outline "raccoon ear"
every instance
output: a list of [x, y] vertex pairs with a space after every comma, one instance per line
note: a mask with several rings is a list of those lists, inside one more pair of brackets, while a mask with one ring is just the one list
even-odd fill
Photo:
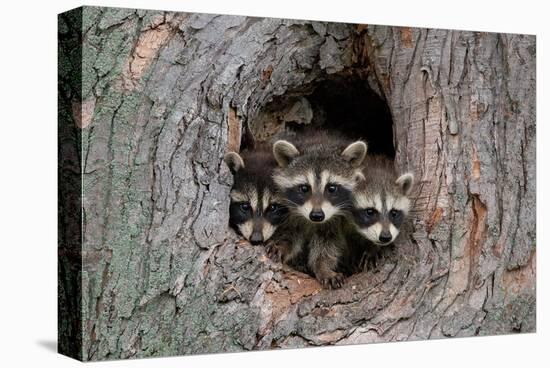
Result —
[[347, 161], [353, 166], [357, 166], [361, 165], [364, 160], [366, 156], [367, 150], [367, 143], [360, 141], [356, 141], [348, 146], [342, 153], [343, 158]]
[[242, 158], [238, 153], [234, 152], [229, 152], [224, 156], [224, 160], [227, 165], [232, 173], [233, 174], [237, 173], [237, 172], [245, 167], [244, 162]]
[[354, 173], [353, 177], [355, 181], [356, 185], [357, 184], [361, 182], [366, 181], [366, 179], [364, 175], [361, 170], [356, 170]]
[[411, 173], [406, 173], [402, 175], [395, 181], [395, 183], [401, 190], [404, 195], [408, 195], [411, 192], [414, 180], [414, 175]]
[[282, 167], [286, 167], [292, 160], [294, 158], [300, 154], [297, 148], [291, 143], [285, 140], [280, 140], [275, 142], [273, 146], [273, 152], [276, 162]]

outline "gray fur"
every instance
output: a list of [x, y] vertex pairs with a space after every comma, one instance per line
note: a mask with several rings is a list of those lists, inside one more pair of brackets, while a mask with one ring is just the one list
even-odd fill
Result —
[[295, 216], [291, 215], [286, 222], [279, 227], [273, 238], [274, 244], [283, 245], [284, 249], [279, 256], [280, 261], [295, 268], [300, 271], [313, 274], [324, 288], [338, 288], [342, 286], [344, 278], [342, 274], [337, 271], [340, 260], [349, 253], [346, 241], [346, 232], [347, 218], [339, 217], [326, 224], [314, 224], [308, 221], [301, 216]]

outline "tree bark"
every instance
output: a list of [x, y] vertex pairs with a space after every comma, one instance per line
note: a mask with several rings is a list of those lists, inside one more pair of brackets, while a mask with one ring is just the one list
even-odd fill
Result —
[[[346, 344], [535, 331], [535, 36], [379, 26], [107, 8], [83, 7], [80, 24], [70, 12], [60, 16], [60, 66], [76, 42], [80, 44], [82, 64], [60, 70], [60, 350], [83, 360], [95, 360], [335, 344]], [[362, 80], [387, 103], [392, 116], [396, 167], [413, 171], [417, 180], [411, 231], [396, 244], [395, 251], [374, 270], [352, 275], [341, 290], [325, 290], [312, 278], [269, 260], [263, 248], [250, 246], [227, 228], [231, 175], [221, 160], [226, 150], [239, 148], [243, 129], [269, 134], [264, 125], [274, 111], [269, 104], [280, 99], [306, 99], [314, 85], [336, 74]], [[66, 219], [71, 196], [80, 184], [82, 205], [75, 222]], [[80, 67], [81, 79], [61, 78]], [[73, 186], [61, 184], [62, 178], [72, 178]], [[311, 120], [309, 110], [299, 116]]]

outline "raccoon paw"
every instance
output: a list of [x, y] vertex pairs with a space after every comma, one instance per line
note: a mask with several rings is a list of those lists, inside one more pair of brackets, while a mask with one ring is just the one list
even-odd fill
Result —
[[395, 252], [395, 248], [393, 244], [378, 248], [371, 252], [365, 252], [360, 262], [360, 267], [365, 271], [373, 270], [377, 270], [381, 263], [392, 256]]
[[345, 277], [342, 273], [338, 273], [334, 272], [332, 275], [324, 277], [319, 277], [318, 280], [325, 289], [337, 289], [342, 287], [344, 283]]
[[266, 253], [268, 257], [272, 262], [281, 263], [283, 259], [285, 251], [284, 247], [283, 247], [275, 242], [269, 242], [266, 246]]
[[383, 258], [380, 252], [378, 252], [366, 258], [364, 265], [364, 270], [376, 270], [383, 259]]
[[381, 257], [385, 259], [390, 258], [396, 253], [396, 249], [395, 244], [391, 244], [384, 247], [380, 250]]

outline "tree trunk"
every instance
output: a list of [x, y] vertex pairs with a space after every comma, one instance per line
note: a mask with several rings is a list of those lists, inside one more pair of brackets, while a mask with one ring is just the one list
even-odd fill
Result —
[[[94, 360], [276, 348], [528, 332], [535, 331], [535, 36], [530, 36], [228, 16], [107, 8], [84, 7], [59, 16], [60, 48], [60, 226], [59, 249], [60, 351], [83, 360]], [[226, 150], [240, 147], [242, 132], [247, 128], [257, 136], [268, 136], [284, 122], [314, 119], [318, 109], [307, 101], [317, 85], [334, 77], [357, 81], [376, 93], [391, 111], [396, 168], [414, 171], [417, 182], [411, 231], [396, 244], [395, 252], [374, 270], [352, 275], [341, 290], [323, 290], [313, 278], [268, 260], [263, 247], [251, 247], [227, 228], [231, 175], [221, 160]]]

